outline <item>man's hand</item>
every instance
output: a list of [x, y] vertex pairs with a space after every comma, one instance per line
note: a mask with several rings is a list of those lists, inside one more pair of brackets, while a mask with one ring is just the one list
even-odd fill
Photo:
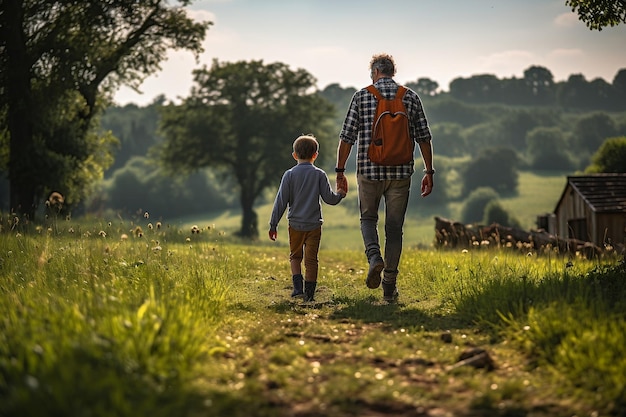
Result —
[[343, 173], [338, 173], [336, 177], [336, 187], [337, 191], [342, 190], [347, 194], [348, 190], [348, 184], [347, 179]]
[[432, 191], [433, 187], [433, 175], [431, 174], [425, 174], [423, 178], [421, 184], [421, 192], [422, 190], [421, 196], [424, 197], [428, 196]]
[[270, 230], [269, 233], [269, 238], [273, 241], [275, 241], [277, 237], [277, 231], [274, 231]]

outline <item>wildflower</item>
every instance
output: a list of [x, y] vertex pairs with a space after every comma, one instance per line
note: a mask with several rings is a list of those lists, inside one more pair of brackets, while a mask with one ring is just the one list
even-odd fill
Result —
[[120, 238], [121, 238], [122, 241], [126, 241], [128, 239], [128, 235], [126, 234], [122, 234]]
[[106, 237], [106, 232], [102, 230], [99, 231], [99, 236], [104, 237], [102, 238]]
[[149, 213], [146, 211], [144, 214], [144, 218], [147, 219], [149, 218]]
[[191, 240], [188, 236], [185, 241], [188, 243], [192, 241]]
[[108, 226], [111, 227], [112, 225], [112, 223], [110, 222], [108, 222]]
[[163, 248], [159, 245], [155, 246], [151, 249], [156, 252], [158, 251], [161, 251], [162, 249]]
[[157, 222], [156, 225], [157, 230], [159, 230], [161, 227], [162, 226], [161, 222]]
[[490, 242], [487, 240], [482, 240], [480, 243], [481, 246], [489, 246]]
[[151, 231], [153, 228], [153, 227], [152, 223], [148, 223], [148, 227]]
[[200, 230], [197, 225], [193, 225], [191, 228], [191, 233], [193, 234], [198, 233], [199, 235], [200, 231]]
[[76, 232], [75, 231], [73, 227], [71, 227], [68, 229], [68, 233], [72, 234]]
[[464, 254], [468, 253], [468, 250], [467, 249], [463, 249], [462, 252]]
[[143, 235], [143, 231], [141, 227], [139, 226], [138, 226], [133, 230], [133, 235], [134, 233], [135, 237], [142, 237]]
[[57, 210], [61, 210], [64, 202], [64, 197], [58, 192], [52, 192], [44, 204], [48, 207], [53, 208]]

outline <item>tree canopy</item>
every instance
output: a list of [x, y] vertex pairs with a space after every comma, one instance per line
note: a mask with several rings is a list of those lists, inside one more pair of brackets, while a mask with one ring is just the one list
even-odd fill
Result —
[[584, 171], [592, 173], [626, 173], [626, 136], [608, 138], [600, 147], [596, 153], [592, 156], [592, 164]]
[[571, 7], [573, 11], [578, 13], [579, 19], [585, 23], [590, 30], [596, 30], [601, 31], [604, 27], [611, 26], [615, 26], [621, 23], [626, 23], [626, 1], [622, 0], [566, 0], [565, 4]]
[[170, 6], [167, 0], [104, 1], [96, 0], [52, 0], [44, 2], [33, 0], [5, 0], [0, 3], [0, 109], [0, 170], [8, 175], [10, 186], [10, 209], [32, 218], [42, 198], [52, 191], [63, 193], [66, 203], [78, 203], [89, 191], [89, 187], [102, 176], [103, 170], [112, 163], [111, 150], [114, 141], [110, 134], [95, 134], [99, 112], [108, 104], [115, 89], [124, 83], [136, 89], [145, 77], [157, 71], [168, 49], [188, 49], [197, 54], [202, 51], [201, 43], [211, 22], [195, 22], [188, 17], [182, 6], [190, 4], [191, 0], [178, 0], [179, 6]]
[[210, 68], [205, 67], [194, 71], [194, 85], [190, 96], [179, 105], [171, 104], [162, 108], [161, 130], [165, 141], [159, 152], [161, 160], [168, 169], [175, 173], [187, 173], [206, 167], [221, 168], [225, 174], [233, 177], [238, 185], [242, 210], [241, 237], [258, 237], [258, 221], [254, 206], [255, 201], [267, 187], [277, 187], [284, 170], [293, 166], [292, 143], [300, 134], [313, 133], [321, 143], [321, 155], [334, 155], [336, 146], [326, 147], [332, 134], [333, 106], [314, 91], [315, 79], [303, 69], [293, 70], [283, 63], [265, 64], [261, 61], [222, 63], [215, 60]]

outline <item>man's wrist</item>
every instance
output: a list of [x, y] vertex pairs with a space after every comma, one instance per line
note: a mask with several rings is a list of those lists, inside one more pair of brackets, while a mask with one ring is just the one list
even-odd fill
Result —
[[423, 170], [424, 174], [431, 175], [435, 173], [435, 169], [425, 169]]
[[345, 168], [343, 168], [335, 167], [335, 172], [338, 173], [343, 173], [345, 172]]

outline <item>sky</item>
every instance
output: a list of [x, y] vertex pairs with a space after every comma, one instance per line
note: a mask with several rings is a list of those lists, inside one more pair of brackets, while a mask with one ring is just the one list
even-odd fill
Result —
[[541, 66], [550, 70], [556, 82], [567, 80], [570, 75], [581, 74], [589, 81], [599, 77], [611, 84], [619, 69], [626, 69], [626, 25], [605, 28], [601, 31], [588, 29], [562, 0], [398, 0], [389, 2], [366, 0], [197, 0], [187, 7], [189, 16], [196, 20], [213, 22], [203, 43], [204, 51], [197, 60], [189, 51], [170, 51], [161, 71], [145, 80], [139, 94], [123, 86], [114, 97], [118, 105], [133, 103], [143, 106], [149, 104], [160, 94], [175, 102], [189, 95], [193, 83], [192, 70], [205, 66], [210, 67], [214, 59], [223, 62], [261, 60], [265, 63], [280, 62], [288, 65], [292, 70], [303, 69], [315, 76], [319, 90], [336, 83], [343, 87], [362, 88], [370, 83], [368, 65], [373, 54], [383, 52], [393, 55], [397, 68], [396, 81], [404, 83], [426, 78], [436, 81], [442, 91], [448, 91], [450, 82], [456, 78], [489, 73], [500, 78], [523, 77], [523, 72], [531, 66]]

